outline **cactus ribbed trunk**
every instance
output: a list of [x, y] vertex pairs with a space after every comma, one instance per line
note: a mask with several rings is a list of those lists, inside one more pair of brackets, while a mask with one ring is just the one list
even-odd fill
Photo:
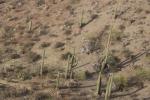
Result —
[[42, 62], [40, 70], [40, 76], [44, 75], [43, 74], [44, 61], [45, 55], [45, 49], [43, 52], [42, 58]]
[[68, 64], [66, 70], [65, 78], [68, 79], [69, 78], [73, 78], [73, 68], [77, 66], [78, 62], [75, 55], [75, 51], [74, 50], [74, 54], [69, 55], [68, 58]]
[[102, 82], [102, 72], [100, 70], [97, 82], [97, 89], [96, 93], [97, 95], [101, 95], [102, 94], [101, 90]]
[[111, 75], [108, 80], [107, 87], [106, 87], [105, 100], [109, 100], [110, 98], [112, 86], [113, 79], [113, 75]]
[[56, 88], [59, 89], [60, 85], [60, 73], [58, 71], [57, 77]]
[[29, 24], [28, 31], [31, 32], [32, 28], [32, 21], [30, 21]]
[[83, 21], [84, 17], [83, 18], [84, 14], [84, 9], [82, 12], [80, 23], [80, 28], [82, 28], [84, 23]]
[[71, 56], [69, 54], [68, 58], [68, 62], [66, 70], [65, 78], [68, 79], [69, 78], [70, 68], [70, 60]]

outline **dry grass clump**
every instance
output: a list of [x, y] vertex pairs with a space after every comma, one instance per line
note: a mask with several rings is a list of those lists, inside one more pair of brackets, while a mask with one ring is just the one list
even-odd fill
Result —
[[150, 81], [150, 70], [142, 68], [137, 68], [136, 71], [136, 75], [134, 76], [138, 77], [136, 78], [143, 81], [147, 80]]
[[23, 54], [24, 54], [31, 50], [35, 43], [30, 41], [31, 42], [21, 43], [20, 45], [22, 55]]
[[41, 42], [40, 48], [45, 48], [50, 46], [51, 44], [47, 42], [43, 42], [42, 44]]
[[35, 0], [36, 4], [38, 7], [43, 5], [44, 3], [45, 5], [45, 0]]
[[150, 53], [147, 53], [145, 57], [145, 60], [149, 62], [150, 62]]
[[61, 57], [62, 60], [67, 60], [69, 58], [67, 57], [73, 55], [69, 52], [67, 52], [61, 55]]
[[4, 86], [0, 86], [0, 97], [1, 95], [0, 99], [3, 100], [7, 100], [5, 99], [10, 98], [21, 97], [26, 96], [32, 94], [32, 91], [26, 88], [20, 88], [18, 89], [14, 87]]
[[20, 58], [22, 56], [16, 51], [18, 50], [14, 50], [17, 48], [12, 48], [8, 46], [9, 47], [4, 47], [6, 46], [2, 47], [0, 50], [0, 53], [1, 57], [0, 58], [2, 62], [8, 61], [11, 60]]
[[34, 100], [52, 100], [52, 98], [50, 94], [48, 93], [43, 92], [39, 92], [35, 94], [35, 96]]
[[64, 34], [67, 35], [71, 35], [72, 33], [73, 32], [69, 29], [65, 30]]
[[101, 48], [102, 48], [102, 46], [99, 41], [98, 37], [92, 37], [94, 36], [90, 37], [92, 36], [88, 36], [86, 40], [85, 38], [83, 45], [82, 52], [84, 52], [88, 54], [89, 54]]
[[54, 48], [60, 48], [64, 47], [65, 43], [60, 42], [56, 42], [54, 46]]
[[78, 80], [85, 80], [93, 76], [91, 74], [89, 71], [77, 71], [76, 73], [75, 71], [75, 75], [74, 78]]
[[123, 33], [119, 31], [115, 30], [113, 30], [112, 33], [112, 40], [115, 41], [121, 41], [122, 37], [123, 37]]
[[31, 71], [30, 73], [28, 70], [24, 70], [24, 71], [18, 73], [17, 79], [18, 78], [24, 81], [24, 80], [28, 80], [32, 79]]
[[126, 58], [130, 58], [133, 53], [133, 52], [128, 49], [124, 49], [123, 52], [124, 57]]
[[48, 76], [49, 77], [53, 79], [57, 78], [57, 74], [58, 72], [63, 73], [64, 71], [65, 70], [61, 67], [57, 66], [51, 66], [47, 67], [46, 69], [46, 66], [43, 70], [43, 74]]
[[139, 88], [143, 88], [144, 86], [144, 81], [147, 80], [149, 81], [150, 79], [150, 72], [146, 70], [142, 69], [136, 69], [136, 71], [135, 75], [130, 77], [126, 77], [120, 74], [115, 76], [114, 79], [115, 86], [117, 91], [123, 91], [128, 88], [133, 87], [133, 86]]
[[11, 57], [11, 59], [16, 59], [20, 58], [20, 55], [16, 53], [14, 53], [10, 55]]
[[117, 89], [117, 90], [122, 91], [128, 86], [128, 79], [122, 75], [118, 75], [114, 77], [114, 82]]
[[22, 65], [18, 64], [14, 65], [8, 66], [4, 66], [3, 69], [2, 67], [0, 73], [1, 77], [0, 78], [5, 79], [5, 78], [10, 80], [15, 79], [24, 80], [28, 80], [32, 79], [33, 75], [32, 76], [31, 70]]
[[81, 0], [70, 0], [71, 5], [72, 4], [76, 4], [80, 3]]
[[0, 33], [1, 31], [1, 38], [3, 39], [7, 39], [13, 37], [13, 33], [15, 32], [14, 27], [10, 26], [4, 26], [3, 28], [2, 26]]
[[142, 80], [138, 80], [140, 79], [136, 76], [133, 76], [129, 78], [128, 81], [128, 87], [132, 87], [135, 86], [133, 87], [143, 88], [144, 86], [144, 82]]
[[34, 52], [31, 51], [26, 54], [26, 59], [27, 57], [28, 62], [33, 63], [31, 62], [35, 62], [41, 59], [41, 55], [38, 54]]
[[65, 81], [62, 86], [64, 85], [64, 87], [71, 88], [76, 88], [80, 86], [81, 85], [80, 82], [79, 82], [75, 80], [72, 79]]

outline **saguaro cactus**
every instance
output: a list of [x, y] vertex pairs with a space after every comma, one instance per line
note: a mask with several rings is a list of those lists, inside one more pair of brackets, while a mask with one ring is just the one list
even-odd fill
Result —
[[106, 47], [105, 46], [105, 51], [104, 60], [101, 65], [100, 69], [101, 69], [99, 73], [99, 76], [97, 82], [98, 80], [97, 85], [97, 90], [96, 94], [99, 95], [101, 95], [101, 87], [102, 73], [104, 68], [107, 63], [108, 56], [109, 52], [109, 47], [111, 40], [111, 36], [112, 30], [109, 34]]
[[111, 74], [108, 80], [107, 87], [106, 87], [105, 100], [109, 100], [110, 98], [112, 86], [113, 78], [113, 74]]
[[32, 21], [30, 21], [28, 25], [30, 25], [28, 27], [28, 31], [31, 32], [32, 28]]
[[56, 85], [56, 89], [59, 89], [60, 85], [60, 72], [58, 72], [57, 75]]
[[65, 77], [66, 79], [74, 77], [73, 76], [73, 68], [77, 66], [78, 64], [78, 62], [75, 55], [75, 51], [74, 54], [68, 55], [68, 63], [66, 71], [66, 76]]
[[45, 51], [44, 49], [42, 57], [42, 61], [40, 71], [40, 76], [44, 75], [43, 74], [44, 61], [45, 55]]
[[97, 88], [95, 89], [97, 89], [96, 93], [97, 95], [101, 95], [102, 91], [101, 93], [102, 80], [101, 82], [102, 78], [102, 71], [100, 71], [99, 74], [97, 82]]
[[84, 25], [83, 18], [84, 20], [84, 9], [82, 12], [80, 23], [80, 27], [81, 29]]

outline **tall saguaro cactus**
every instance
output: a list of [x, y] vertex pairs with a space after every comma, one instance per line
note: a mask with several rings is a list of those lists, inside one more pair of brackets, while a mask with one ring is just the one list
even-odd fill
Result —
[[44, 75], [43, 74], [44, 61], [45, 55], [45, 51], [44, 49], [42, 56], [42, 61], [40, 71], [40, 76]]
[[[101, 85], [102, 77], [102, 73], [104, 68], [107, 63], [109, 52], [111, 40], [112, 31], [114, 27], [114, 24], [116, 20], [115, 19], [116, 13], [118, 9], [118, 6], [115, 10], [114, 15], [114, 19], [112, 19], [112, 26], [110, 31], [109, 34], [106, 46], [104, 51], [105, 53], [104, 57], [104, 61], [103, 61], [101, 66], [100, 69], [101, 69], [99, 73], [99, 76], [97, 82], [97, 95], [101, 95]], [[111, 84], [112, 80], [111, 78], [110, 83], [109, 89], [111, 86], [112, 82]], [[107, 92], [108, 96], [110, 95], [110, 90], [111, 92], [110, 88], [108, 94]], [[120, 0], [118, 1], [118, 0], [117, 1], [117, 4], [119, 2], [120, 3], [119, 1], [120, 1], [122, 1]], [[104, 99], [107, 100], [109, 99]]]
[[83, 9], [81, 16], [80, 24], [80, 28], [82, 28], [84, 25], [83, 18], [84, 20], [84, 11]]
[[102, 91], [101, 93], [102, 80], [101, 77], [102, 79], [102, 71], [100, 70], [97, 82], [97, 86], [96, 89], [97, 89], [96, 93], [97, 95], [101, 95]]
[[106, 87], [105, 100], [109, 100], [111, 93], [112, 86], [113, 78], [113, 74], [111, 74], [108, 80], [107, 87]]
[[31, 32], [32, 28], [32, 21], [30, 21], [28, 25], [30, 25], [28, 27], [28, 31]]
[[97, 82], [97, 90], [96, 94], [99, 95], [101, 95], [101, 86], [102, 82], [101, 84], [102, 78], [102, 73], [106, 64], [107, 64], [107, 61], [109, 53], [109, 48], [111, 40], [112, 28], [111, 30], [108, 37], [107, 43], [105, 49], [104, 53], [105, 51], [104, 60], [102, 63], [100, 67], [101, 71], [100, 69], [99, 76]]
[[102, 73], [105, 66], [107, 62], [109, 50], [109, 48], [111, 37], [111, 31], [110, 34], [109, 33], [107, 44], [105, 50], [105, 56], [104, 61], [103, 61], [100, 69], [101, 69], [99, 73], [99, 76], [97, 82], [97, 90], [96, 94], [99, 95], [101, 95], [101, 86], [102, 82], [101, 84], [102, 78]]
[[58, 72], [57, 75], [56, 85], [56, 89], [59, 89], [60, 85], [60, 72]]

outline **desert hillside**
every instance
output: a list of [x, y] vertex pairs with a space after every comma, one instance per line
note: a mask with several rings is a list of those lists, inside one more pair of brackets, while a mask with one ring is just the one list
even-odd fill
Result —
[[[150, 0], [0, 0], [0, 100], [150, 100]], [[98, 87], [100, 87], [99, 90], [102, 93], [97, 93]], [[108, 86], [110, 89], [110, 96], [108, 90], [109, 92]], [[101, 81], [101, 85], [97, 83]]]

